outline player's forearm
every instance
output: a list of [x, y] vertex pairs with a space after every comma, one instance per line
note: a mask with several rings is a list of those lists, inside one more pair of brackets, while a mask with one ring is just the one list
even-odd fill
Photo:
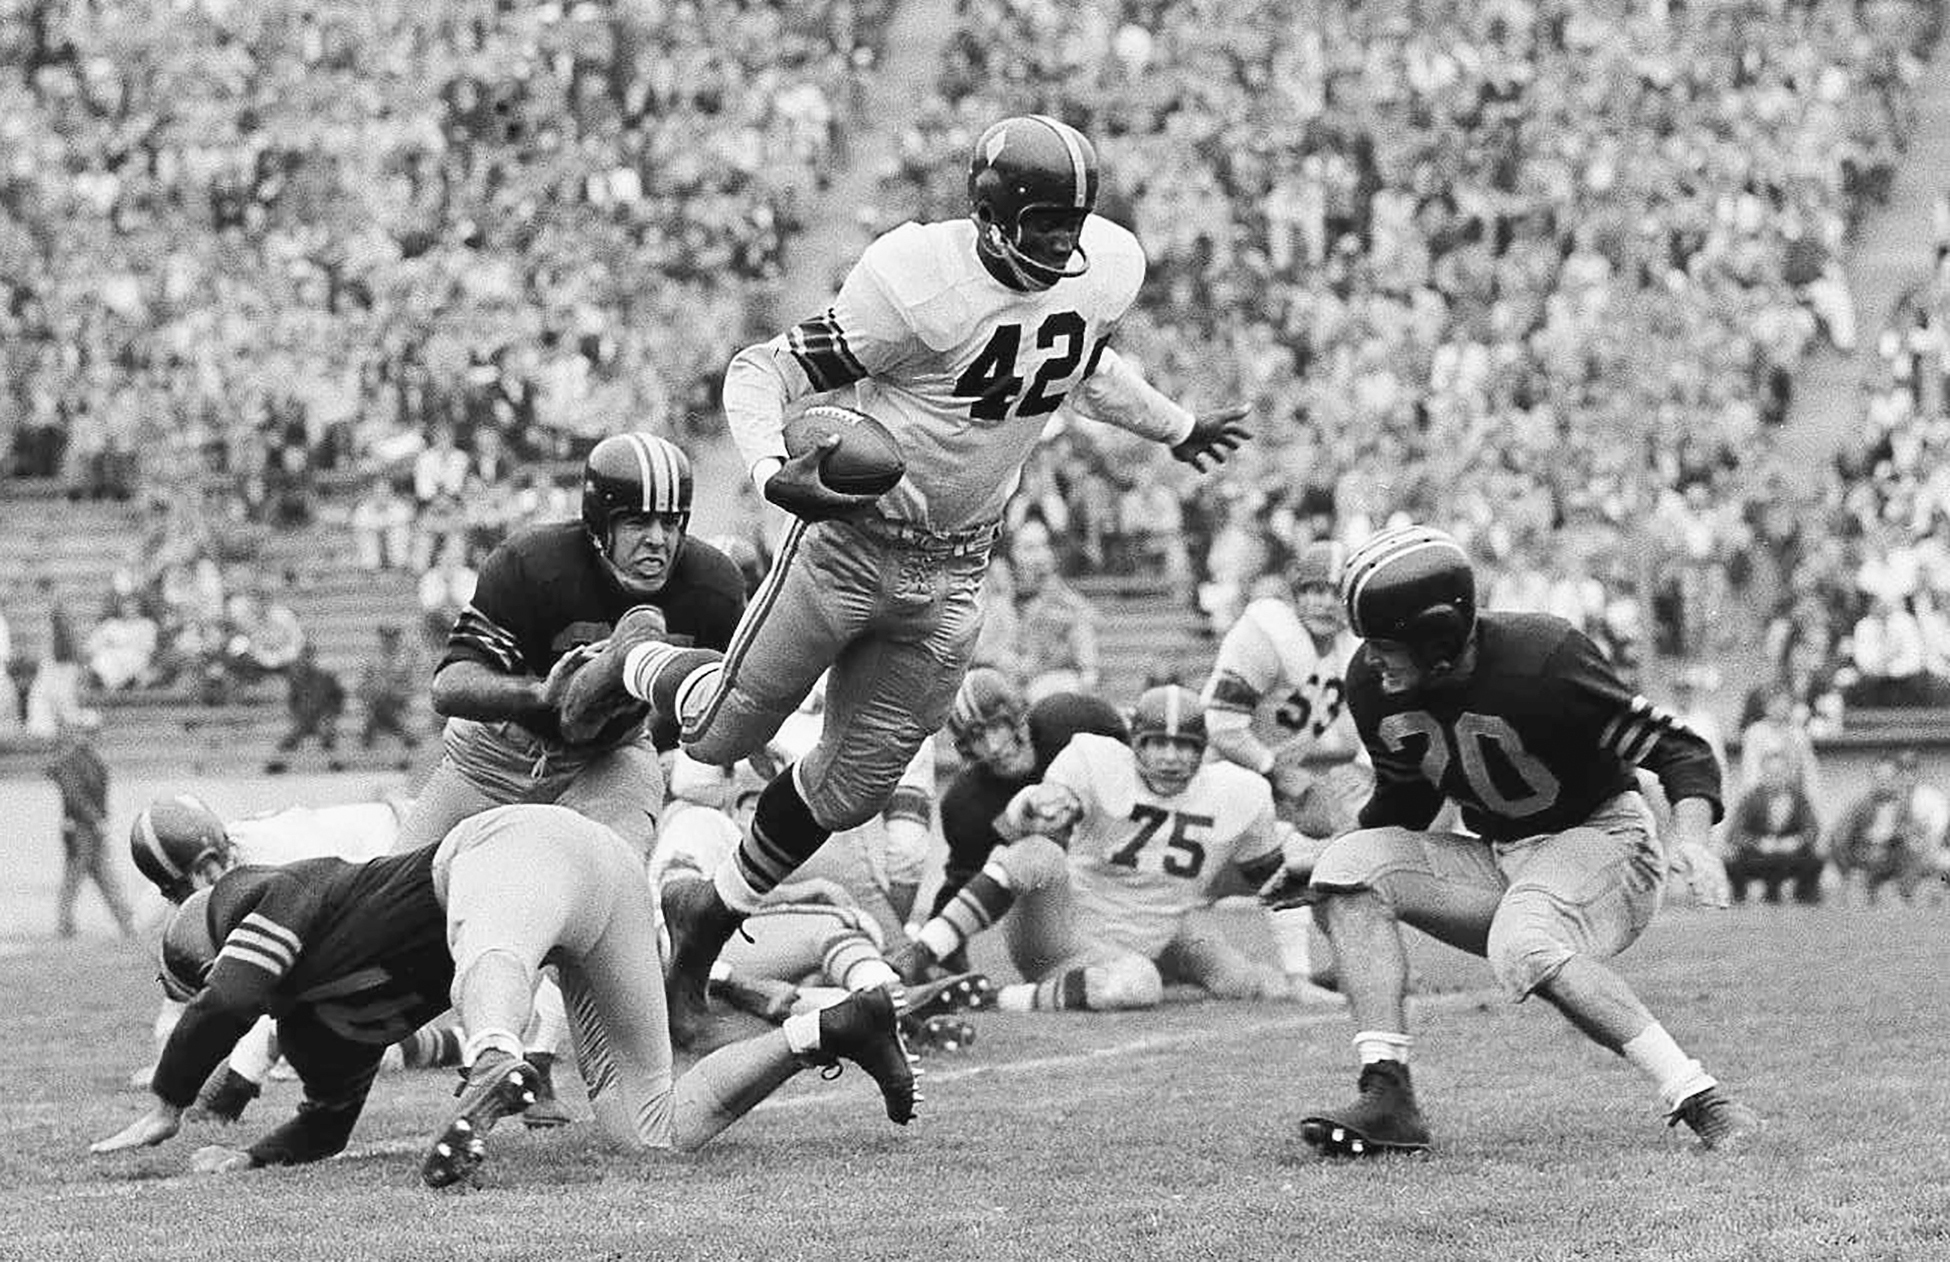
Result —
[[1112, 348], [1104, 349], [1095, 372], [1071, 396], [1072, 405], [1084, 416], [1169, 445], [1184, 441], [1193, 428], [1193, 414], [1152, 386]]
[[238, 1011], [204, 1004], [207, 994], [191, 1004], [170, 1034], [150, 1084], [158, 1098], [178, 1109], [191, 1106], [203, 1084], [261, 1013], [257, 1011]]
[[723, 404], [730, 432], [745, 467], [762, 491], [765, 478], [787, 457], [782, 433], [785, 409], [792, 401], [811, 392], [811, 384], [790, 354], [783, 336], [738, 351], [727, 368], [723, 390]]
[[487, 721], [526, 720], [550, 713], [543, 699], [545, 681], [531, 676], [505, 674], [477, 661], [451, 661], [436, 674], [431, 689], [432, 709], [443, 716]]
[[1269, 774], [1274, 764], [1274, 753], [1254, 735], [1244, 715], [1223, 715], [1217, 711], [1208, 711], [1209, 745], [1224, 759], [1261, 775]]

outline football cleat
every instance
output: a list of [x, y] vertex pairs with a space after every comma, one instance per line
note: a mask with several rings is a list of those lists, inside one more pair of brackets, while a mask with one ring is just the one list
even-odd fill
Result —
[[879, 1085], [889, 1120], [904, 1126], [912, 1119], [921, 1096], [916, 1086], [915, 1056], [906, 1048], [892, 996], [884, 986], [859, 991], [818, 1013], [819, 1048], [806, 1056], [811, 1063], [837, 1069], [841, 1058], [852, 1061], [866, 1071]]
[[557, 708], [559, 726], [566, 741], [576, 743], [592, 740], [617, 716], [644, 707], [644, 703], [629, 694], [622, 681], [628, 653], [639, 645], [663, 639], [668, 629], [663, 612], [654, 606], [639, 605], [626, 612], [616, 623], [610, 636], [586, 663], [576, 670], [564, 689]]
[[1719, 1151], [1736, 1150], [1746, 1145], [1764, 1128], [1765, 1122], [1756, 1111], [1736, 1100], [1718, 1084], [1691, 1095], [1667, 1116], [1668, 1126], [1676, 1126], [1682, 1121], [1698, 1135], [1705, 1149]]
[[669, 936], [670, 950], [666, 960], [666, 998], [672, 1046], [701, 1056], [743, 1036], [737, 1024], [723, 1019], [725, 1014], [714, 1009], [709, 1000], [709, 967], [743, 918], [725, 908], [708, 880], [667, 880], [659, 896], [662, 919]]
[[918, 987], [943, 974], [941, 967], [930, 949], [918, 940], [909, 940], [886, 958], [888, 964], [908, 987]]
[[978, 1011], [995, 1007], [997, 989], [986, 975], [974, 971], [946, 975], [915, 985], [907, 985], [900, 1008], [903, 1014], [922, 1018], [960, 1011]]
[[524, 1126], [530, 1129], [550, 1129], [572, 1124], [574, 1119], [558, 1097], [552, 1079], [552, 1068], [556, 1056], [548, 1053], [529, 1053], [527, 1060], [536, 1073], [535, 1102], [520, 1114]]
[[1384, 1059], [1362, 1067], [1359, 1079], [1359, 1095], [1351, 1105], [1334, 1113], [1307, 1117], [1301, 1121], [1301, 1138], [1325, 1157], [1358, 1157], [1427, 1150], [1431, 1137], [1416, 1103], [1406, 1063]]
[[910, 1046], [920, 1052], [958, 1053], [965, 1050], [976, 1040], [976, 1029], [971, 1023], [958, 1017], [947, 1015], [920, 1017], [913, 1014], [903, 1014], [899, 1020], [902, 1036]]
[[459, 1088], [460, 1106], [426, 1153], [420, 1173], [427, 1186], [441, 1189], [471, 1177], [486, 1158], [485, 1137], [501, 1118], [524, 1111], [537, 1101], [537, 1072], [527, 1061], [495, 1048], [483, 1052]]

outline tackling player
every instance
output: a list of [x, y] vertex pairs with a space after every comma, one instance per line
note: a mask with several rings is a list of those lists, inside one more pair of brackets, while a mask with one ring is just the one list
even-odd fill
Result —
[[[1640, 766], [1655, 774], [1671, 803], [1671, 847], [1702, 903], [1726, 906], [1726, 874], [1710, 848], [1710, 829], [1721, 813], [1720, 769], [1703, 739], [1623, 684], [1589, 639], [1562, 619], [1546, 614], [1477, 612], [1474, 571], [1460, 545], [1439, 530], [1412, 526], [1381, 532], [1354, 551], [1341, 591], [1352, 629], [1366, 641], [1349, 674], [1349, 704], [1378, 780], [1355, 830], [1330, 843], [1314, 867], [1310, 895], [1337, 956], [1356, 1028], [1360, 1097], [1345, 1108], [1304, 1118], [1302, 1138], [1325, 1155], [1356, 1155], [1427, 1147], [1431, 1139], [1410, 1085], [1405, 994], [1407, 971], [1400, 922], [1487, 959], [1512, 1001], [1538, 994], [1596, 1043], [1622, 1056], [1652, 1083], [1672, 1123], [1685, 1122], [1709, 1148], [1736, 1147], [1762, 1124], [1684, 1052], [1607, 961], [1642, 934], [1658, 907], [1667, 862], [1633, 771]], [[1459, 804], [1468, 833], [1428, 831], [1446, 797]]]
[[1132, 1009], [1159, 1004], [1167, 978], [1195, 983], [1223, 998], [1285, 998], [1295, 995], [1293, 982], [1230, 945], [1204, 911], [1214, 902], [1216, 882], [1231, 868], [1257, 887], [1284, 866], [1283, 837], [1292, 831], [1277, 821], [1267, 781], [1227, 762], [1202, 762], [1208, 740], [1197, 695], [1169, 684], [1142, 694], [1131, 721], [1131, 746], [1094, 734], [1079, 734], [1056, 756], [1042, 780], [1015, 795], [999, 824], [1014, 843], [996, 852], [895, 962], [911, 978], [1014, 910], [1003, 923], [1011, 957], [1028, 982], [1001, 988], [997, 1006], [1006, 1009]]
[[528, 1107], [537, 1085], [519, 1040], [544, 955], [558, 960], [577, 1052], [604, 1137], [627, 1149], [700, 1147], [806, 1065], [861, 1064], [880, 1084], [890, 1119], [908, 1122], [918, 1096], [887, 992], [874, 990], [713, 1054], [673, 1081], [652, 908], [639, 853], [615, 832], [565, 807], [544, 804], [499, 807], [463, 820], [441, 845], [354, 865], [330, 859], [233, 870], [180, 906], [164, 933], [163, 984], [190, 1004], [157, 1069], [152, 1107], [123, 1130], [91, 1146], [95, 1154], [157, 1144], [173, 1136], [197, 1087], [250, 1024], [271, 1011], [306, 1094], [295, 1116], [244, 1150], [205, 1146], [192, 1160], [200, 1174], [314, 1161], [342, 1150], [363, 1107], [385, 1046], [453, 1003], [466, 1026], [472, 1065], [459, 1104], [422, 1161], [422, 1179], [436, 1187], [468, 1178], [485, 1156], [484, 1136], [499, 1119]]
[[[732, 436], [765, 498], [798, 518], [722, 663], [663, 644], [616, 642], [571, 684], [564, 717], [588, 704], [594, 714], [615, 686], [682, 720], [684, 746], [702, 761], [723, 765], [760, 749], [826, 668], [832, 669], [823, 733], [817, 747], [767, 785], [748, 839], [696, 897], [670, 910], [673, 1030], [686, 1042], [707, 1022], [706, 977], [724, 942], [771, 888], [788, 877], [830, 836], [878, 813], [919, 745], [941, 727], [974, 648], [981, 618], [978, 594], [1003, 509], [1050, 417], [1061, 406], [1169, 445], [1173, 454], [1203, 470], [1249, 438], [1239, 406], [1195, 415], [1162, 395], [1108, 345], [1144, 279], [1144, 255], [1130, 232], [1093, 214], [1099, 179], [1094, 147], [1075, 128], [1042, 115], [1008, 118], [984, 130], [970, 158], [968, 219], [901, 226], [869, 245], [828, 310], [736, 355], [727, 372], [723, 398]], [[786, 408], [813, 393], [851, 389], [851, 402], [889, 428], [905, 452], [906, 478], [884, 497], [834, 492], [820, 479], [824, 447], [788, 457], [781, 435]]]

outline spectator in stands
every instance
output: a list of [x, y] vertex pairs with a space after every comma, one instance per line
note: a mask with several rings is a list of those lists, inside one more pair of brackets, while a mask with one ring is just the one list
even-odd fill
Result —
[[66, 603], [50, 579], [43, 575], [38, 584], [48, 604], [49, 638], [28, 690], [25, 718], [26, 731], [32, 736], [55, 738], [65, 731], [85, 729], [100, 722], [100, 714], [84, 705], [82, 694], [84, 667], [79, 657], [81, 649]]
[[1921, 884], [1936, 872], [1950, 818], [1950, 804], [1941, 790], [1921, 782], [1919, 760], [1913, 750], [1877, 759], [1868, 789], [1845, 809], [1833, 829], [1829, 850], [1847, 889], [1858, 891], [1862, 903], [1875, 906], [1883, 886], [1893, 883], [1904, 902], [1911, 901]]
[[436, 427], [430, 442], [415, 458], [413, 480], [417, 527], [414, 559], [417, 567], [424, 569], [439, 552], [448, 538], [460, 536], [466, 528], [462, 502], [469, 471], [469, 455], [458, 447], [451, 426]]
[[1898, 601], [1885, 594], [1875, 596], [1868, 612], [1856, 623], [1851, 636], [1853, 663], [1859, 680], [1848, 695], [1853, 705], [1893, 707], [1929, 705], [1937, 700], [1938, 687], [1927, 671], [1926, 647], [1923, 629], [1907, 598]]
[[54, 782], [60, 797], [63, 870], [57, 897], [57, 934], [65, 939], [75, 936], [78, 900], [83, 881], [93, 880], [124, 938], [135, 937], [134, 921], [106, 838], [109, 782], [108, 770], [94, 747], [90, 724], [80, 723], [60, 727], [46, 773]]
[[289, 770], [289, 761], [285, 756], [295, 751], [306, 739], [316, 739], [327, 756], [329, 771], [340, 771], [345, 765], [337, 755], [338, 726], [346, 704], [346, 690], [337, 675], [317, 662], [315, 645], [306, 643], [301, 645], [295, 658], [284, 671], [289, 727], [276, 744], [277, 755], [265, 763], [265, 771], [274, 775]]
[[1097, 631], [1098, 615], [1091, 603], [1059, 576], [1048, 528], [1033, 518], [1019, 527], [1010, 541], [1008, 555], [1016, 587], [1015, 601], [1018, 624], [1019, 670], [1031, 702], [1054, 692], [1093, 692], [1097, 686], [1099, 665]]
[[1136, 470], [1134, 484], [1124, 490], [1118, 502], [1119, 520], [1119, 543], [1131, 572], [1165, 581], [1181, 604], [1191, 599], [1191, 564], [1185, 541], [1184, 517], [1178, 492], [1166, 478], [1166, 471], [1148, 459]]
[[4, 613], [0, 611], [0, 740], [11, 738], [21, 728], [21, 691], [17, 682], [16, 667], [11, 636], [11, 626]]
[[306, 637], [294, 612], [266, 589], [258, 587], [236, 593], [228, 601], [226, 635], [221, 657], [216, 665], [223, 685], [238, 684], [248, 687], [286, 674], [294, 667], [306, 645]]
[[436, 651], [443, 650], [456, 619], [472, 598], [479, 576], [467, 562], [466, 545], [460, 537], [453, 537], [446, 542], [434, 566], [421, 575], [418, 587], [418, 598], [421, 611], [421, 631], [425, 646]]
[[359, 740], [363, 750], [372, 750], [382, 734], [394, 737], [401, 744], [400, 769], [405, 770], [420, 744], [419, 734], [409, 729], [406, 720], [421, 683], [418, 656], [404, 645], [400, 625], [382, 622], [376, 630], [377, 642], [374, 654], [363, 661], [355, 691], [365, 714]]
[[1727, 822], [1726, 865], [1734, 902], [1745, 902], [1749, 883], [1760, 882], [1766, 903], [1779, 904], [1784, 885], [1790, 888], [1794, 902], [1811, 905], [1820, 902], [1821, 877], [1826, 865], [1820, 846], [1820, 824], [1813, 804], [1799, 783], [1789, 755], [1778, 748], [1762, 757], [1758, 782], [1739, 798]]
[[84, 643], [84, 652], [89, 670], [96, 684], [104, 691], [112, 692], [147, 685], [150, 680], [152, 662], [158, 643], [157, 624], [141, 611], [133, 596], [118, 595], [112, 598], [107, 613], [89, 633]]
[[1768, 694], [1763, 715], [1742, 731], [1738, 785], [1745, 791], [1762, 783], [1761, 766], [1770, 754], [1780, 753], [1786, 758], [1793, 777], [1810, 800], [1819, 801], [1819, 768], [1813, 741], [1807, 729], [1806, 715], [1797, 709], [1792, 698], [1785, 691], [1775, 690]]
[[411, 564], [412, 533], [414, 514], [413, 504], [402, 494], [389, 476], [377, 476], [370, 480], [351, 511], [350, 524], [357, 563], [365, 571], [405, 569]]

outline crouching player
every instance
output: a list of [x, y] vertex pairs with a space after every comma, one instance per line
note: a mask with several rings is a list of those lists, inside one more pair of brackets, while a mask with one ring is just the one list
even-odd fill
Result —
[[[1671, 1124], [1686, 1123], [1709, 1149], [1736, 1146], [1760, 1129], [1761, 1120], [1686, 1054], [1608, 962], [1639, 937], [1658, 909], [1667, 860], [1633, 771], [1638, 765], [1656, 774], [1671, 802], [1672, 849], [1703, 904], [1726, 906], [1727, 877], [1710, 848], [1710, 829], [1720, 813], [1720, 769], [1704, 739], [1623, 684], [1588, 637], [1548, 614], [1477, 613], [1473, 569], [1458, 542], [1440, 531], [1413, 525], [1376, 534], [1349, 557], [1341, 588], [1351, 627], [1365, 642], [1347, 677], [1350, 709], [1376, 767], [1377, 785], [1354, 830], [1330, 844], [1313, 869], [1310, 896], [1335, 950], [1356, 1029], [1360, 1095], [1347, 1106], [1301, 1119], [1302, 1139], [1326, 1155], [1347, 1156], [1427, 1148], [1431, 1139], [1409, 1081], [1402, 922], [1487, 959], [1512, 1001], [1540, 996], [1588, 1037], [1637, 1068], [1655, 1089]], [[1446, 798], [1459, 804], [1469, 834], [1430, 829]]]
[[1041, 782], [1019, 791], [998, 823], [1011, 844], [995, 852], [896, 961], [904, 976], [916, 978], [982, 930], [1002, 919], [1010, 953], [1026, 982], [1002, 987], [996, 999], [1001, 1009], [1135, 1009], [1158, 1005], [1167, 980], [1195, 983], [1225, 998], [1290, 998], [1305, 984], [1249, 958], [1227, 941], [1210, 909], [1217, 880], [1231, 868], [1256, 886], [1284, 868], [1283, 841], [1292, 831], [1277, 821], [1268, 781], [1228, 762], [1202, 763], [1207, 738], [1198, 695], [1178, 686], [1162, 686], [1143, 693], [1133, 713], [1129, 748], [1113, 738], [1079, 733], [1053, 761]]
[[432, 1187], [458, 1182], [480, 1166], [489, 1129], [532, 1102], [537, 1081], [519, 1040], [544, 956], [558, 964], [578, 1060], [600, 1128], [609, 1140], [630, 1150], [700, 1147], [805, 1066], [857, 1062], [879, 1082], [890, 1119], [908, 1122], [919, 1096], [886, 990], [874, 990], [708, 1056], [674, 1079], [656, 943], [655, 915], [640, 856], [614, 831], [563, 806], [538, 804], [495, 807], [459, 823], [439, 845], [358, 865], [327, 859], [233, 870], [179, 907], [164, 935], [164, 985], [190, 1002], [158, 1065], [150, 1111], [90, 1150], [103, 1154], [172, 1138], [198, 1085], [256, 1018], [275, 1011], [281, 1042], [305, 1089], [297, 1115], [244, 1150], [206, 1146], [192, 1162], [203, 1173], [318, 1160], [342, 1150], [363, 1107], [384, 1047], [452, 1004], [460, 1013], [472, 1065], [458, 1105], [424, 1158], [421, 1177]]

